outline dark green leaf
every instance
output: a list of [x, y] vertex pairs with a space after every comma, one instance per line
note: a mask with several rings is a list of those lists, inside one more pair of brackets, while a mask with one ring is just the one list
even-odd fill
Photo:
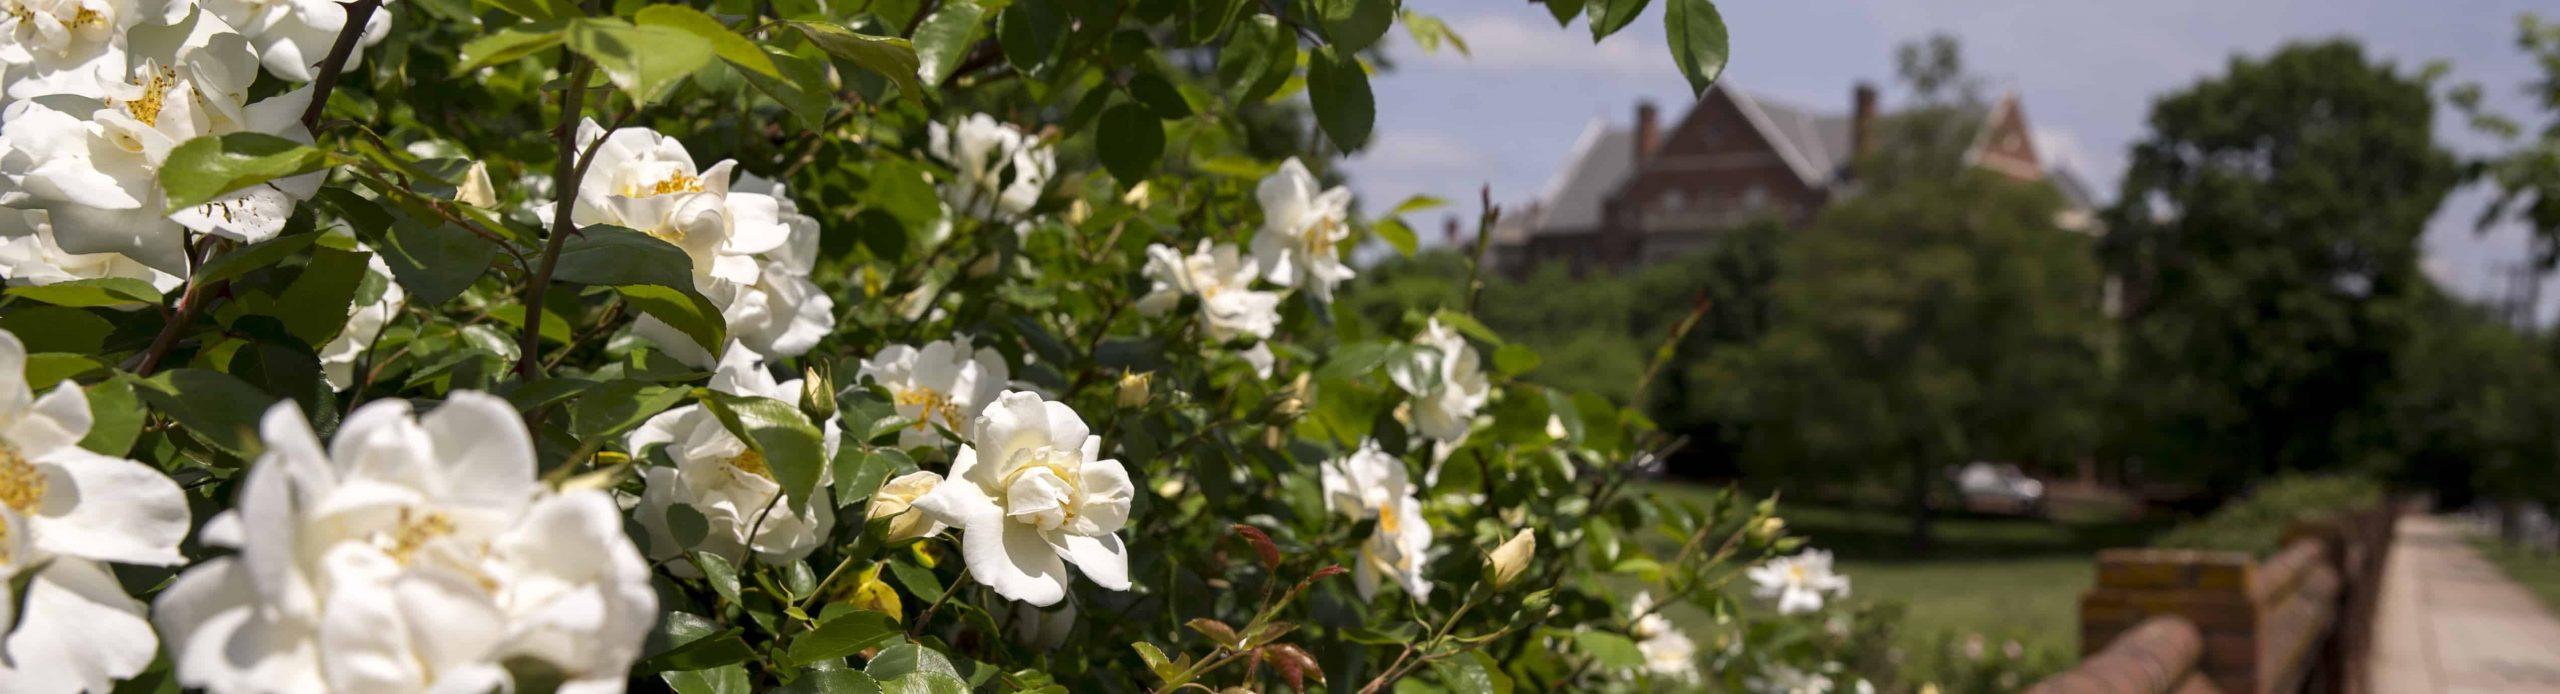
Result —
[[85, 388], [85, 394], [91, 410], [92, 427], [80, 443], [83, 448], [98, 453], [115, 457], [126, 457], [147, 422], [142, 407], [129, 376], [120, 375]]
[[46, 285], [13, 286], [7, 289], [6, 294], [34, 301], [60, 306], [79, 308], [98, 307], [121, 308], [135, 308], [157, 305], [162, 297], [161, 292], [147, 282], [138, 279], [121, 277], [109, 277], [67, 281]]
[[[195, 283], [211, 283], [233, 279], [252, 270], [271, 266], [311, 245], [321, 234], [313, 232], [283, 235], [257, 243], [232, 249], [217, 256], [198, 269], [194, 277]], [[352, 194], [336, 189], [322, 189], [322, 199], [327, 199], [331, 193]]]
[[583, 14], [572, 0], [477, 0], [476, 4], [492, 7], [529, 20], [538, 21], [574, 17]]
[[694, 551], [690, 556], [696, 567], [704, 576], [706, 580], [723, 600], [731, 604], [738, 604], [741, 587], [739, 576], [735, 567], [726, 559], [718, 555], [705, 551]]
[[[46, 391], [71, 379], [108, 368], [96, 359], [81, 354], [54, 352], [28, 354], [22, 371], [27, 387], [36, 392]], [[70, 383], [71, 387], [77, 388], [77, 383]]]
[[141, 382], [134, 392], [155, 410], [174, 419], [180, 426], [199, 439], [243, 458], [253, 457], [258, 449], [258, 422], [277, 398], [230, 375], [208, 370], [187, 368], [165, 371]]
[[[754, 656], [754, 651], [741, 637], [743, 630], [736, 627], [723, 628], [711, 620], [685, 612], [668, 613], [659, 628], [668, 642], [678, 644], [645, 659], [635, 669], [640, 672], [686, 671], [717, 667], [742, 662]], [[689, 508], [681, 504], [670, 508]]]
[[1192, 106], [1172, 83], [1154, 72], [1141, 71], [1131, 77], [1127, 86], [1130, 95], [1156, 113], [1159, 118], [1169, 120], [1188, 118], [1194, 113]]
[[752, 686], [748, 674], [741, 664], [731, 664], [715, 668], [698, 670], [661, 673], [661, 678], [679, 694], [751, 694]]
[[1161, 122], [1152, 111], [1135, 103], [1123, 103], [1111, 107], [1102, 115], [1097, 135], [1098, 152], [1108, 170], [1126, 187], [1142, 182], [1162, 157], [1165, 140]]
[[1569, 25], [1574, 18], [1582, 14], [1584, 8], [1585, 0], [1544, 0], [1546, 7], [1560, 27]]
[[1495, 350], [1493, 361], [1498, 371], [1507, 376], [1515, 376], [1535, 370], [1541, 362], [1541, 357], [1532, 349], [1522, 344], [1512, 343], [1503, 345]]
[[974, 0], [948, 0], [939, 3], [914, 33], [914, 53], [920, 65], [920, 76], [925, 82], [938, 85], [947, 79], [980, 38], [985, 8]]
[[1270, 96], [1297, 70], [1298, 37], [1272, 15], [1256, 14], [1241, 22], [1227, 44], [1220, 50], [1216, 71], [1219, 83], [1226, 85], [1228, 100], [1239, 104], [1255, 102]]
[[839, 667], [824, 667], [812, 666], [801, 671], [796, 679], [776, 690], [779, 694], [876, 694], [882, 691], [882, 686], [868, 675], [860, 671]]
[[1342, 152], [1349, 153], [1365, 145], [1374, 122], [1375, 106], [1366, 71], [1356, 56], [1326, 47], [1311, 58], [1308, 67], [1309, 96], [1320, 126]]
[[1331, 43], [1330, 49], [1347, 54], [1367, 49], [1378, 41], [1393, 23], [1398, 13], [1400, 3], [1395, 0], [1325, 0], [1323, 22], [1325, 32]]
[[781, 76], [776, 78], [750, 72], [742, 74], [750, 84], [783, 106], [806, 127], [816, 127], [824, 122], [826, 110], [833, 98], [828, 92], [829, 77], [826, 62], [822, 59], [804, 58], [798, 55], [766, 50], [767, 59], [775, 65]]
[[718, 307], [690, 287], [678, 288], [653, 285], [626, 285], [616, 287], [617, 293], [634, 308], [669, 325], [693, 340], [707, 352], [718, 354], [727, 343], [725, 318], [721, 314]]
[[860, 610], [831, 618], [793, 640], [779, 663], [783, 667], [794, 667], [823, 660], [841, 658], [869, 649], [884, 645], [903, 636], [903, 630], [890, 615], [874, 611]]
[[1729, 58], [1728, 31], [1713, 0], [1669, 0], [1665, 18], [1667, 37], [1675, 61], [1695, 94], [1701, 96], [1719, 78]]
[[1650, 0], [1588, 0], [1589, 26], [1595, 42], [1615, 33], [1630, 23], [1642, 12]]
[[282, 321], [292, 336], [307, 345], [325, 345], [341, 331], [348, 319], [357, 289], [368, 273], [369, 254], [323, 247], [315, 249], [301, 273], [276, 301], [272, 314]]
[[1190, 0], [1183, 4], [1178, 43], [1183, 46], [1196, 46], [1215, 40], [1245, 7], [1252, 4], [1252, 0]]
[[171, 150], [158, 175], [166, 196], [168, 213], [208, 204], [230, 193], [278, 179], [320, 170], [328, 160], [317, 148], [266, 133], [244, 131], [193, 138]]
[[552, 278], [556, 281], [595, 285], [653, 285], [690, 290], [693, 286], [693, 261], [680, 247], [638, 231], [609, 225], [595, 225], [582, 228], [564, 243]]
[[1009, 63], [1021, 72], [1031, 73], [1048, 63], [1071, 24], [1056, 0], [1016, 0], [999, 14], [998, 41]]
[[689, 395], [689, 390], [655, 385], [635, 380], [617, 380], [599, 384], [570, 403], [571, 433], [582, 439], [612, 438], [637, 425], [649, 417], [672, 407]]

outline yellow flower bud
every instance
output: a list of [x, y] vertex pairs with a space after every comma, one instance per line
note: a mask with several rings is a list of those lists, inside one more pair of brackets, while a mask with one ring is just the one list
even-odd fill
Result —
[[1151, 397], [1151, 373], [1135, 373], [1125, 372], [1118, 382], [1117, 395], [1117, 405], [1122, 408], [1139, 408], [1147, 404]]
[[927, 471], [918, 471], [890, 480], [875, 493], [870, 503], [867, 518], [873, 520], [886, 518], [891, 520], [886, 534], [888, 542], [899, 542], [936, 535], [948, 527], [913, 506], [915, 500], [929, 493], [943, 481], [940, 475]]
[[1524, 571], [1535, 551], [1536, 542], [1530, 529], [1522, 529], [1491, 553], [1487, 559], [1493, 585], [1498, 589], [1504, 587], [1513, 581]]

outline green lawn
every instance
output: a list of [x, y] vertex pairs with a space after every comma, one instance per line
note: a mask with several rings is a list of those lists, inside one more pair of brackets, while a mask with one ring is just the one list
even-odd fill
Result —
[[[1979, 516], [1940, 516], [1935, 527], [1935, 546], [1923, 552], [1909, 542], [1907, 517], [1896, 510], [1781, 503], [1779, 512], [1792, 532], [1810, 538], [1811, 546], [1834, 551], [1842, 571], [1851, 577], [1854, 598], [1898, 602], [1908, 610], [1898, 639], [1905, 652], [1915, 654], [1969, 634], [1981, 634], [1995, 649], [2008, 640], [2018, 641], [2038, 661], [2058, 664], [2076, 661], [2078, 653], [2077, 603], [2094, 579], [2094, 553], [2102, 548], [2140, 545], [2168, 524], [2164, 522], [2089, 519], [2069, 521]], [[1653, 484], [1653, 490], [1675, 495], [1706, 494], [1703, 487], [1673, 482]]]
[[2547, 609], [2560, 614], [2560, 556], [2544, 555], [2509, 545], [2491, 537], [2475, 537], [2474, 546], [2511, 578], [2522, 584], [2538, 596]]

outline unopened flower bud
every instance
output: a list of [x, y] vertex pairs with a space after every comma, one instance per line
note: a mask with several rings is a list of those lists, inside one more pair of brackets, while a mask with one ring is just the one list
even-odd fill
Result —
[[1524, 528], [1488, 555], [1487, 561], [1493, 586], [1498, 589], [1504, 587], [1516, 579], [1526, 568], [1535, 551], [1536, 542], [1531, 531]]
[[1756, 543], [1767, 543], [1783, 535], [1785, 531], [1785, 523], [1782, 518], [1775, 516], [1767, 516], [1752, 524], [1749, 533], [1750, 538]]
[[927, 471], [918, 471], [890, 480], [874, 494], [868, 510], [868, 519], [891, 519], [887, 535], [889, 543], [934, 536], [948, 527], [920, 509], [912, 508], [915, 500], [931, 492], [944, 481], [940, 475]]
[[1148, 403], [1151, 397], [1151, 373], [1137, 373], [1125, 372], [1118, 382], [1117, 393], [1117, 403], [1119, 407], [1132, 409], [1142, 407]]
[[455, 192], [455, 200], [464, 204], [485, 209], [493, 209], [497, 207], [497, 198], [484, 162], [473, 161], [467, 169]]
[[804, 369], [802, 408], [812, 421], [822, 423], [835, 417], [838, 411], [835, 385], [832, 378], [831, 370], [825, 370], [813, 365]]

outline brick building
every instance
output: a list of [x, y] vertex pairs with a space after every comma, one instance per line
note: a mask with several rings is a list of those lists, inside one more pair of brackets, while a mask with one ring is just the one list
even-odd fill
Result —
[[[1493, 240], [1496, 265], [1514, 274], [1525, 273], [1533, 263], [1567, 262], [1577, 273], [1664, 261], [1704, 248], [1721, 232], [1757, 219], [1772, 218], [1790, 226], [1804, 226], [1826, 205], [1854, 194], [1848, 171], [1859, 153], [1896, 145], [1879, 137], [1878, 96], [1873, 86], [1857, 85], [1846, 114], [1823, 113], [1766, 99], [1720, 82], [1666, 130], [1653, 103], [1639, 103], [1632, 127], [1614, 127], [1598, 119], [1588, 126], [1540, 198], [1500, 221]], [[2020, 98], [2013, 92], [1977, 109], [1958, 114], [1971, 138], [1960, 147], [1967, 164], [2026, 181], [2045, 181], [2055, 186], [2067, 202], [2061, 225], [2094, 233], [2091, 197], [2076, 177], [2049, 164], [2036, 149]]]

